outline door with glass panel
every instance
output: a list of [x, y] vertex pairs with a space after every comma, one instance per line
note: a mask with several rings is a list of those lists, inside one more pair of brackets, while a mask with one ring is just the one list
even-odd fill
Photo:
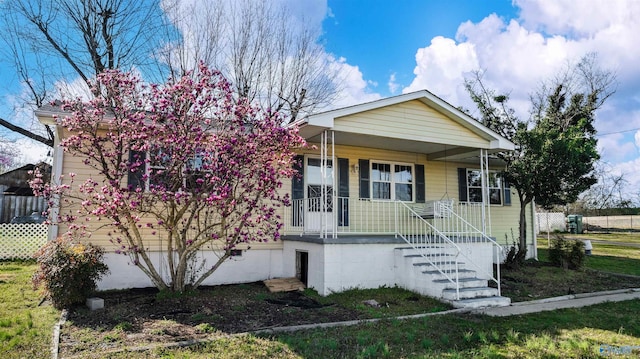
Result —
[[306, 209], [305, 214], [305, 232], [317, 232], [329, 230], [333, 227], [334, 223], [333, 204], [333, 168], [331, 159], [326, 161], [324, 172], [322, 169], [320, 158], [307, 157], [306, 161], [305, 178], [305, 185], [306, 189], [305, 194]]

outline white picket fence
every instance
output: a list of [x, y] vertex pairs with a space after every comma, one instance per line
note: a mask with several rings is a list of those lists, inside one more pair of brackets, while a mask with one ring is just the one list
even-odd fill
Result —
[[47, 242], [47, 224], [9, 224], [5, 223], [0, 225], [0, 260], [17, 259], [32, 259], [35, 252]]

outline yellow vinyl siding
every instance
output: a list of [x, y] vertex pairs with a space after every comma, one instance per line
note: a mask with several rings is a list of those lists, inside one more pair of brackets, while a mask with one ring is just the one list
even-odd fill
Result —
[[[104, 178], [98, 171], [84, 164], [82, 158], [65, 153], [62, 169], [63, 179], [63, 183], [69, 184], [71, 180], [68, 173], [75, 173], [73, 190], [80, 183], [91, 177], [99, 183], [98, 188], [99, 189]], [[105, 226], [109, 220], [105, 218], [99, 220], [95, 217], [91, 217], [87, 222], [84, 217], [78, 220], [87, 226], [87, 232], [92, 233], [86, 240], [94, 244], [102, 246], [109, 252], [112, 252], [119, 247], [109, 240], [117, 238], [117, 234], [114, 233], [112, 237], [107, 236], [109, 232], [114, 232], [114, 228], [110, 226]], [[160, 248], [166, 246], [166, 234], [159, 229], [155, 229], [156, 235], [152, 234], [153, 229], [141, 228], [140, 230], [143, 235], [145, 248], [152, 251], [165, 250], [168, 248]], [[253, 249], [278, 249], [282, 247], [282, 242], [253, 242], [248, 245]], [[63, 201], [61, 214], [68, 213], [68, 209], [78, 208], [69, 205], [65, 205]], [[67, 226], [61, 223], [58, 234], [61, 235], [67, 231]], [[141, 223], [154, 222], [147, 218], [142, 218]], [[244, 244], [237, 249], [246, 249], [247, 245]], [[126, 177], [122, 185], [126, 186]], [[204, 250], [211, 249], [205, 246]]]
[[402, 103], [335, 119], [333, 130], [337, 131], [357, 133], [410, 140], [438, 143], [460, 146], [484, 148], [488, 147], [489, 141], [482, 138], [470, 130], [417, 100]]

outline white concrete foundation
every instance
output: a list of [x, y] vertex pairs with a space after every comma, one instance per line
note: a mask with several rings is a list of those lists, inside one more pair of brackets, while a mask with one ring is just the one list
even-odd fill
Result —
[[[412, 268], [404, 268], [408, 265], [397, 258], [396, 248], [407, 245], [391, 236], [385, 238], [360, 236], [349, 238], [321, 239], [312, 237], [284, 239], [282, 249], [257, 249], [242, 251], [242, 255], [230, 258], [215, 272], [203, 282], [203, 285], [214, 285], [252, 282], [275, 278], [296, 277], [296, 251], [307, 252], [307, 286], [314, 289], [322, 296], [355, 288], [363, 289], [389, 286], [414, 287], [409, 285], [416, 278], [411, 278]], [[104, 277], [97, 285], [100, 290], [147, 287], [154, 286], [147, 276], [138, 268], [131, 263], [128, 256], [107, 254], [104, 259], [110, 270], [110, 274]], [[494, 255], [491, 244], [486, 243], [467, 245], [459, 244], [464, 255], [479, 265], [467, 268], [475, 271], [478, 279], [488, 279], [493, 270]], [[204, 252], [198, 253], [198, 258], [193, 268], [197, 268], [203, 263], [202, 272], [218, 261], [214, 252]], [[168, 280], [168, 271], [165, 258], [159, 251], [148, 254], [156, 263], [159, 272]], [[472, 262], [460, 256], [459, 260], [466, 263]]]
[[[209, 277], [204, 281], [202, 285], [217, 285], [222, 284], [245, 283], [280, 277], [282, 277], [282, 250], [278, 249], [268, 250], [257, 250], [243, 250], [241, 256], [232, 257], [225, 262]], [[102, 278], [98, 283], [98, 290], [154, 287], [149, 279], [139, 268], [132, 264], [129, 257], [125, 255], [111, 253], [105, 255], [105, 263], [109, 266], [110, 273]], [[165, 256], [159, 252], [152, 252], [148, 255], [154, 262], [158, 271], [168, 281], [169, 275]], [[198, 260], [192, 268], [199, 268], [199, 264], [204, 262], [203, 271], [215, 263], [218, 259], [214, 252], [208, 251], [203, 251], [198, 254]]]

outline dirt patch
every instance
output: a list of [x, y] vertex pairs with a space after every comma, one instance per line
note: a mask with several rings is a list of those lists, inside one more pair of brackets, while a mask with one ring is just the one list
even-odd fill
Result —
[[62, 357], [90, 352], [97, 349], [102, 351], [125, 346], [131, 347], [155, 343], [172, 342], [205, 338], [217, 334], [224, 335], [282, 326], [361, 319], [366, 317], [360, 312], [330, 303], [321, 303], [301, 292], [270, 293], [262, 283], [252, 283], [239, 285], [221, 286], [200, 288], [197, 292], [173, 298], [162, 298], [156, 289], [134, 289], [126, 291], [104, 292], [98, 295], [105, 300], [105, 309], [90, 311], [84, 307], [73, 308], [69, 313], [67, 322], [62, 329], [60, 346]]
[[[216, 337], [274, 327], [372, 318], [399, 308], [407, 311], [394, 311], [392, 316], [414, 314], [448, 309], [448, 305], [408, 292], [398, 293], [398, 289], [388, 288], [394, 294], [387, 297], [378, 291], [375, 295], [365, 290], [347, 295], [348, 301], [339, 293], [337, 297], [323, 298], [311, 292], [294, 292], [272, 293], [261, 283], [245, 284], [199, 288], [197, 292], [176, 297], [164, 297], [155, 289], [134, 289], [125, 291], [103, 292], [98, 295], [105, 300], [105, 308], [91, 312], [85, 307], [71, 308], [67, 323], [62, 327], [60, 349], [62, 358], [77, 356], [84, 358], [125, 347], [134, 347]], [[502, 269], [502, 295], [510, 297], [515, 302], [584, 292], [640, 287], [640, 278], [589, 271], [578, 271], [564, 270], [539, 261], [515, 270]], [[373, 298], [382, 305], [378, 308], [368, 306], [362, 303]]]
[[640, 288], [640, 277], [605, 273], [592, 270], [567, 270], [554, 266], [546, 262], [531, 262], [518, 269], [501, 269], [501, 285], [502, 295], [509, 297], [515, 302], [560, 296], [564, 295], [630, 288]]

